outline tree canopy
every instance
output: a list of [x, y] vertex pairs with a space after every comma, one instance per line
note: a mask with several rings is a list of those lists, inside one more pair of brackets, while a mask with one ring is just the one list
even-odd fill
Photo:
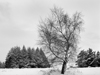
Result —
[[55, 60], [59, 59], [61, 61], [66, 64], [68, 61], [68, 60], [73, 58], [77, 50], [78, 42], [79, 38], [79, 34], [81, 30], [83, 22], [83, 19], [81, 17], [81, 13], [76, 12], [75, 15], [74, 13], [72, 17], [71, 17], [60, 8], [54, 7], [55, 8], [51, 9], [51, 16], [46, 18], [43, 22], [43, 19], [40, 23], [39, 27], [40, 39], [41, 37], [40, 42], [40, 44], [45, 48], [47, 53], [49, 53], [50, 57], [51, 55], [55, 56], [53, 57]]

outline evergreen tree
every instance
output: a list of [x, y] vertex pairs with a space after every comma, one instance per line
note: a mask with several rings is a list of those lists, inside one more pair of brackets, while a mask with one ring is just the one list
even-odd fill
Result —
[[27, 65], [28, 67], [35, 68], [37, 66], [35, 60], [35, 53], [34, 48], [31, 49], [30, 47], [27, 49], [29, 62]]
[[98, 50], [96, 55], [98, 59], [99, 57], [100, 59], [100, 52]]
[[38, 68], [43, 68], [50, 67], [49, 63], [43, 51], [41, 50], [43, 49], [39, 49], [38, 46], [35, 52], [35, 58], [34, 56], [35, 62]]
[[27, 49], [28, 55], [28, 57], [31, 62], [32, 59], [32, 51], [30, 47]]
[[86, 64], [89, 66], [94, 66], [91, 64], [94, 59], [95, 59], [95, 55], [92, 49], [90, 47], [89, 50], [87, 50], [88, 55], [86, 61], [88, 62]]
[[99, 68], [100, 66], [100, 52], [98, 50], [97, 55], [97, 64]]
[[20, 47], [14, 47], [13, 49], [12, 47], [8, 54], [6, 58], [5, 65], [6, 68], [18, 68], [19, 66], [20, 53]]
[[42, 65], [41, 63], [42, 67], [50, 67], [50, 65], [47, 58], [44, 53], [42, 49], [40, 49], [40, 54], [42, 58]]
[[100, 52], [98, 51], [95, 56], [95, 58], [92, 62], [93, 67], [100, 67]]
[[0, 68], [5, 68], [5, 63], [4, 62], [0, 62]]
[[35, 58], [34, 58], [37, 65], [37, 67], [41, 67], [42, 59], [41, 57], [39, 48], [37, 47], [36, 51], [35, 52]]
[[27, 67], [28, 62], [29, 64], [29, 59], [27, 50], [24, 45], [21, 51], [21, 60], [19, 61], [20, 65], [19, 66], [20, 68], [24, 68]]
[[78, 55], [77, 60], [77, 65], [80, 67], [87, 67], [88, 65], [86, 64], [87, 60], [86, 62], [87, 58], [88, 55], [86, 51], [82, 50]]

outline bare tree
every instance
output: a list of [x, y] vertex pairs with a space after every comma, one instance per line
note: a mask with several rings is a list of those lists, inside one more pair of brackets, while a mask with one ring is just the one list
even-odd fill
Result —
[[70, 57], [70, 59], [73, 58], [77, 50], [77, 46], [78, 42], [79, 34], [82, 27], [83, 21], [81, 17], [81, 14], [77, 12], [70, 18], [68, 14], [64, 13], [64, 12], [61, 8], [53, 7], [55, 8], [51, 9], [51, 14], [52, 12], [51, 16], [50, 16], [43, 21], [43, 20], [40, 22], [39, 27], [39, 31], [40, 35], [39, 33], [41, 39], [40, 40], [40, 44], [43, 45], [43, 46], [45, 49], [47, 53], [49, 53], [50, 56], [53, 56], [54, 59], [58, 59], [62, 62], [63, 62], [62, 66], [62, 70], [61, 72], [63, 75], [66, 69], [66, 64], [68, 63], [69, 59]]

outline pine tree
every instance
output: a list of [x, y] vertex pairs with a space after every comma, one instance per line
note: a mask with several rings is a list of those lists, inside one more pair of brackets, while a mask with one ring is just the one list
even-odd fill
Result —
[[27, 49], [28, 55], [28, 57], [31, 62], [32, 58], [32, 49], [30, 47]]
[[87, 51], [88, 55], [86, 61], [88, 62], [86, 64], [89, 66], [93, 66], [92, 63], [92, 62], [95, 58], [95, 55], [92, 49], [90, 47]]
[[20, 47], [14, 47], [13, 49], [12, 47], [8, 54], [6, 58], [5, 65], [6, 68], [18, 68], [19, 66], [20, 53]]
[[19, 62], [20, 63], [19, 67], [22, 68], [28, 67], [27, 66], [27, 65], [29, 62], [28, 53], [26, 48], [25, 47], [24, 45], [21, 51], [21, 58]]
[[40, 49], [40, 53], [42, 60], [41, 64], [42, 62], [42, 67], [50, 67], [50, 65], [47, 58], [44, 53], [42, 49]]
[[4, 62], [0, 62], [0, 68], [5, 68], [5, 63]]
[[39, 67], [41, 67], [42, 59], [41, 57], [39, 48], [37, 47], [36, 51], [35, 52], [35, 57], [34, 58], [37, 65], [37, 67], [41, 68]]
[[86, 51], [82, 50], [78, 55], [77, 57], [77, 61], [76, 61], [78, 66], [81, 67], [87, 67], [89, 65], [86, 64], [87, 60], [86, 62], [87, 56], [88, 55]]
[[100, 52], [98, 50], [96, 55], [98, 59], [99, 57], [100, 59]]
[[49, 63], [43, 51], [41, 50], [43, 49], [39, 49], [38, 46], [35, 52], [35, 57], [34, 55], [35, 62], [38, 68], [43, 68], [50, 67]]
[[35, 52], [33, 47], [31, 50], [30, 46], [27, 50], [28, 54], [29, 64], [28, 62], [27, 67], [35, 68], [37, 65], [36, 66], [35, 56]]
[[94, 62], [96, 65], [96, 67], [100, 67], [100, 52], [98, 51], [97, 50], [96, 57], [96, 58]]

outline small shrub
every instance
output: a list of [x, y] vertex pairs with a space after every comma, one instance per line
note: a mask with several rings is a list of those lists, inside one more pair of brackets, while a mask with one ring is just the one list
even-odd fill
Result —
[[42, 71], [43, 73], [43, 75], [61, 75], [60, 72], [62, 72], [58, 69], [50, 69], [47, 71]]

